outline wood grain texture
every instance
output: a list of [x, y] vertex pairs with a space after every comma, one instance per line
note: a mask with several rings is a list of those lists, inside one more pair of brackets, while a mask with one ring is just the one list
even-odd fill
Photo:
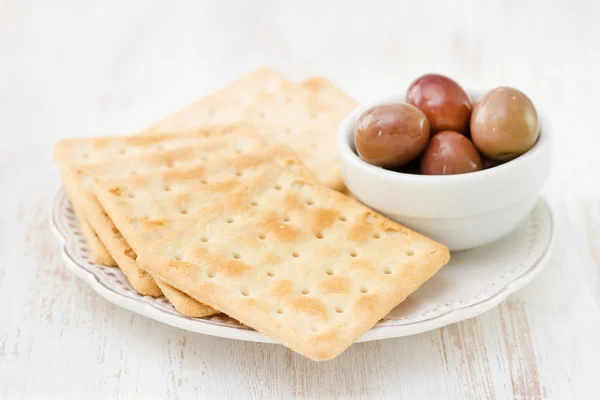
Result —
[[[2, 144], [0, 148], [0, 337], [0, 398], [237, 398], [265, 399], [276, 398], [585, 399], [600, 398], [600, 160], [596, 150], [600, 144], [594, 122], [600, 100], [600, 25], [600, 3], [595, 1], [451, 1], [434, 3], [409, 1], [340, 2], [256, 0], [252, 2], [75, 0], [0, 0], [0, 113]], [[449, 74], [469, 89], [508, 85], [520, 88], [551, 118], [555, 132], [555, 158], [553, 175], [543, 191], [556, 213], [557, 245], [546, 270], [526, 288], [498, 307], [474, 319], [415, 336], [355, 345], [332, 362], [313, 363], [277, 345], [246, 343], [188, 333], [133, 314], [109, 303], [64, 270], [46, 220], [60, 180], [50, 149], [62, 137], [125, 133], [140, 129], [240, 75], [262, 65], [276, 67], [293, 79], [301, 80], [312, 74], [324, 74], [361, 100], [406, 87], [413, 78], [428, 70]]]

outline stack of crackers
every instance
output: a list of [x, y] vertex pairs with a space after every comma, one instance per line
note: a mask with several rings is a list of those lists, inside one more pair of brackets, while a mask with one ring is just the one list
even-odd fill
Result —
[[55, 154], [67, 192], [96, 263], [118, 267], [139, 295], [165, 296], [182, 315], [199, 318], [221, 312], [269, 336], [314, 361], [335, 358], [449, 261], [449, 251], [442, 245], [388, 219], [342, 193], [344, 187], [336, 158], [335, 131], [342, 118], [357, 105], [354, 100], [324, 78], [312, 78], [298, 85], [273, 70], [259, 69], [136, 135], [62, 140], [56, 145]]

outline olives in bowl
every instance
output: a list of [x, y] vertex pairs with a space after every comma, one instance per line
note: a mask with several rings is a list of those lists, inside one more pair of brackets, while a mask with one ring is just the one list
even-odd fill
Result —
[[[481, 97], [474, 106], [468, 94], [455, 80], [439, 74], [426, 74], [416, 79], [409, 87], [403, 102], [379, 104], [364, 111], [355, 124], [354, 142], [357, 153], [367, 163], [395, 171], [409, 171], [427, 175], [449, 175], [471, 173], [496, 166], [516, 158], [533, 147], [539, 137], [539, 125], [537, 112], [532, 102], [525, 94], [514, 88], [502, 87], [491, 90]], [[401, 167], [420, 163], [419, 169]]]
[[[369, 115], [377, 115], [372, 111], [383, 105], [407, 103], [406, 93], [401, 93], [360, 105], [345, 118], [338, 128], [338, 148], [342, 174], [347, 191], [363, 204], [412, 229], [444, 244], [452, 251], [474, 248], [496, 240], [510, 232], [522, 223], [540, 199], [541, 188], [550, 174], [552, 151], [552, 136], [551, 127], [541, 111], [536, 109], [537, 133], [531, 148], [510, 160], [492, 158], [495, 154], [485, 148], [478, 148], [478, 140], [516, 122], [502, 119], [490, 120], [486, 125], [476, 126], [475, 111], [487, 93], [466, 91], [473, 108], [467, 128], [436, 131], [429, 120], [429, 137], [423, 150], [410, 161], [403, 157], [385, 165], [369, 162], [357, 148], [357, 127], [365, 127], [358, 121], [370, 110]], [[504, 147], [504, 142], [492, 138], [492, 142], [499, 144], [497, 152], [518, 152], [513, 147]], [[496, 117], [509, 107], [484, 107]], [[370, 128], [378, 125], [373, 121], [369, 121]], [[529, 119], [534, 114], [523, 112]], [[525, 126], [536, 126], [528, 121]], [[392, 161], [392, 154], [387, 154]]]

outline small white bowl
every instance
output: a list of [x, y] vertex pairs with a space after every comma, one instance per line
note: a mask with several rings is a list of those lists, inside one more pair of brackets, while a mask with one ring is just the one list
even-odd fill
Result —
[[[392, 219], [401, 223], [444, 244], [452, 251], [474, 248], [494, 241], [511, 232], [525, 219], [539, 199], [541, 188], [550, 174], [552, 146], [551, 141], [551, 128], [549, 122], [538, 109], [538, 117], [540, 121], [540, 136], [532, 149], [512, 161], [486, 170], [465, 174], [442, 176], [430, 176], [409, 174], [386, 170], [366, 163], [357, 154], [354, 142], [354, 131], [357, 120], [368, 109], [379, 104], [403, 102], [406, 97], [398, 95], [359, 106], [347, 116], [338, 128], [338, 149], [340, 154], [343, 177], [347, 188], [358, 200]], [[469, 92], [471, 99], [480, 99], [482, 92]]]

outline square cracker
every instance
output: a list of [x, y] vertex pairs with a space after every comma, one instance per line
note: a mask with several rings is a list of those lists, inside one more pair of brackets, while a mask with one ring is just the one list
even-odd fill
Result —
[[294, 149], [304, 163], [322, 183], [335, 190], [342, 190], [344, 187], [336, 155], [336, 133], [339, 123], [356, 105], [356, 101], [339, 89], [322, 78], [315, 78], [302, 85], [291, 82], [278, 73], [268, 69], [263, 68], [246, 75], [228, 86], [196, 102], [150, 127], [146, 132], [167, 131], [176, 131], [194, 128], [205, 124], [224, 123], [241, 120], [255, 124], [261, 133], [270, 143], [287, 145]]
[[[161, 292], [152, 278], [144, 271], [138, 269], [125, 252], [129, 247], [110, 223], [105, 223], [107, 217], [97, 206], [97, 202], [83, 184], [79, 171], [99, 163], [109, 164], [110, 168], [103, 173], [120, 174], [125, 173], [126, 160], [136, 156], [150, 155], [148, 160], [159, 161], [152, 153], [168, 150], [176, 151], [183, 146], [193, 146], [207, 138], [234, 134], [247, 135], [249, 139], [258, 138], [254, 127], [247, 124], [205, 128], [179, 134], [165, 134], [146, 136], [125, 136], [94, 138], [70, 139], [61, 140], [55, 147], [55, 154], [67, 192], [80, 220], [84, 221], [81, 228], [89, 227], [87, 238], [92, 238], [88, 244], [91, 248], [105, 247], [100, 241], [94, 242], [97, 233], [103, 241], [110, 241], [112, 244], [108, 250], [117, 262], [134, 288], [143, 295], [160, 296]], [[91, 217], [96, 217], [96, 224], [91, 221]], [[183, 153], [176, 153], [177, 157], [183, 157]], [[231, 143], [225, 143], [229, 148]], [[101, 226], [102, 232], [97, 231]], [[165, 157], [169, 157], [169, 151]]]
[[[100, 206], [108, 215], [107, 220], [114, 224], [113, 228], [125, 237], [124, 242], [130, 246], [131, 262], [135, 262], [135, 255], [183, 223], [191, 213], [200, 208], [222, 201], [242, 182], [251, 178], [263, 167], [270, 164], [301, 168], [300, 162], [295, 154], [285, 147], [275, 146], [262, 151], [234, 157], [205, 162], [201, 166], [186, 170], [171, 170], [159, 173], [144, 175], [138, 175], [120, 179], [104, 180], [97, 185], [95, 192]], [[214, 310], [197, 302], [183, 293], [156, 279], [158, 285], [177, 310], [186, 316], [200, 317], [213, 314]], [[142, 165], [141, 159], [132, 165]], [[99, 165], [96, 170], [105, 168]]]
[[268, 335], [295, 351], [314, 360], [327, 360], [337, 356], [448, 262], [450, 253], [446, 247], [380, 215], [350, 198], [282, 168], [271, 167], [247, 186], [240, 187], [227, 201], [198, 211], [188, 225], [172, 232], [140, 254], [138, 262], [142, 267], [187, 294]]

